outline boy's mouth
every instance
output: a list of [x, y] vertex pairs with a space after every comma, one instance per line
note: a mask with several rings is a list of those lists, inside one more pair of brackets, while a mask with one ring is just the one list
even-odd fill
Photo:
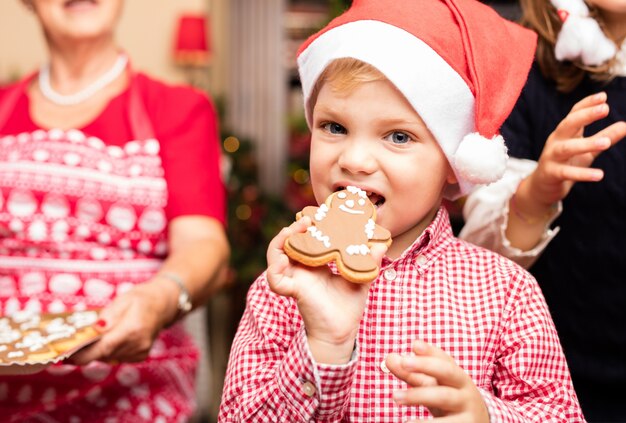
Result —
[[[368, 198], [377, 209], [385, 203], [385, 197], [375, 192], [363, 189], [366, 193]], [[346, 187], [344, 186], [338, 186], [336, 187], [335, 188], [335, 192], [340, 191], [346, 189]]]

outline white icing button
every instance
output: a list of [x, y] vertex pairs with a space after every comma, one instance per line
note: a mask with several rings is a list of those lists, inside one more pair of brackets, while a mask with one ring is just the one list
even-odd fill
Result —
[[306, 396], [311, 397], [315, 396], [316, 390], [316, 389], [314, 385], [309, 381], [303, 382], [302, 389]]
[[397, 275], [395, 269], [390, 268], [385, 270], [383, 275], [384, 277], [387, 281], [394, 281]]
[[427, 258], [425, 256], [421, 255], [419, 255], [416, 260], [419, 265], [423, 265], [427, 262]]
[[390, 371], [386, 365], [386, 357], [381, 361], [380, 365], [380, 369], [381, 369], [383, 373], [388, 374], [390, 373]]

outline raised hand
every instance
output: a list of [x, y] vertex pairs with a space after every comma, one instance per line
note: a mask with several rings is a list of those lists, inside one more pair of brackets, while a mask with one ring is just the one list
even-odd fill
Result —
[[488, 411], [480, 393], [472, 380], [450, 355], [439, 348], [421, 341], [414, 341], [413, 346], [413, 354], [409, 355], [390, 354], [385, 362], [388, 368], [395, 376], [404, 381], [410, 386], [408, 389], [395, 391], [393, 397], [397, 404], [408, 406], [426, 406], [434, 417], [434, 421], [468, 423], [489, 423]]
[[589, 182], [598, 181], [603, 178], [603, 171], [590, 167], [596, 157], [626, 136], [626, 122], [617, 122], [589, 137], [583, 137], [584, 127], [607, 116], [609, 112], [609, 107], [606, 103], [606, 93], [600, 93], [586, 97], [574, 105], [571, 111], [560, 123], [547, 140], [538, 162], [538, 166], [525, 182], [530, 195], [540, 206], [547, 207], [563, 199], [569, 192], [575, 182], [585, 181]]

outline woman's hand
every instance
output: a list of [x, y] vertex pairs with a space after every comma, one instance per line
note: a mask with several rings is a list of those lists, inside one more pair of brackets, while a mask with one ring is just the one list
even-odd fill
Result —
[[172, 321], [177, 312], [176, 303], [178, 293], [176, 285], [170, 282], [160, 280], [137, 285], [132, 289], [118, 297], [100, 312], [100, 318], [104, 325], [96, 327], [102, 332], [101, 338], [93, 344], [79, 351], [68, 360], [74, 364], [83, 365], [95, 360], [113, 362], [138, 362], [146, 359], [155, 338], [166, 323]]
[[[311, 221], [309, 217], [303, 217], [283, 230], [269, 243], [267, 254], [268, 265], [267, 278], [270, 287], [276, 294], [294, 298], [304, 321], [310, 349], [317, 362], [331, 364], [347, 363], [351, 355], [368, 294], [369, 284], [357, 284], [349, 282], [337, 275], [333, 275], [327, 266], [312, 268], [290, 261], [283, 249], [285, 241], [292, 234], [305, 232]], [[383, 245], [374, 245], [371, 253], [379, 265], [387, 248]]]
[[565, 198], [575, 182], [592, 182], [601, 180], [603, 176], [603, 170], [590, 167], [597, 156], [621, 140], [626, 134], [626, 122], [617, 122], [589, 137], [583, 137], [583, 131], [586, 126], [607, 116], [610, 108], [606, 102], [606, 93], [602, 92], [585, 98], [577, 103], [549, 137], [540, 156], [536, 170], [527, 178], [526, 182], [529, 196], [536, 201], [539, 208], [547, 209], [553, 204]]
[[415, 341], [413, 345], [414, 355], [402, 356], [398, 354], [391, 354], [387, 357], [386, 364], [388, 368], [394, 375], [408, 384], [410, 389], [394, 391], [393, 397], [396, 403], [407, 406], [426, 406], [437, 421], [441, 417], [441, 421], [472, 423], [489, 423], [489, 417], [487, 408], [479, 391], [470, 377], [462, 368], [458, 366], [454, 359], [441, 349], [420, 341]]

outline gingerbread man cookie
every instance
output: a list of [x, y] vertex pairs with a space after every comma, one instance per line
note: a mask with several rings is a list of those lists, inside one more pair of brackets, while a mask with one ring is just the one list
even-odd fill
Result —
[[356, 187], [350, 186], [344, 190], [332, 193], [320, 207], [306, 207], [295, 217], [299, 219], [304, 216], [309, 216], [313, 223], [308, 227], [307, 232], [295, 234], [289, 237], [285, 243], [284, 250], [290, 258], [311, 267], [320, 266], [335, 260], [340, 274], [347, 280], [356, 283], [363, 283], [373, 281], [379, 274], [379, 267], [370, 254], [370, 246], [375, 242], [391, 244], [390, 232], [375, 223], [376, 210], [364, 191]]

